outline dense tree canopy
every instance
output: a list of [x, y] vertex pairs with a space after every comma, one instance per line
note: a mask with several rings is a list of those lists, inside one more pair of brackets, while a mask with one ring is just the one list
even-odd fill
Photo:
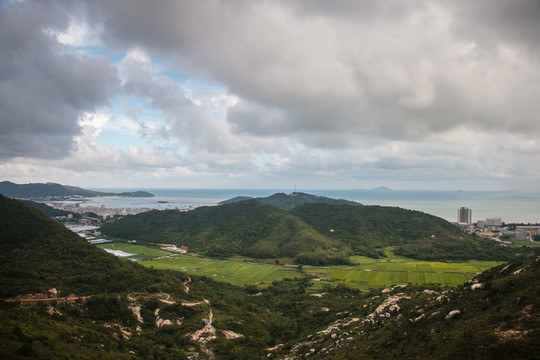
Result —
[[316, 265], [346, 264], [350, 255], [356, 254], [377, 258], [384, 256], [384, 247], [395, 246], [397, 253], [419, 259], [510, 259], [513, 251], [479, 239], [467, 234], [443, 219], [420, 212], [393, 207], [348, 205], [335, 205], [323, 203], [304, 203], [288, 211], [254, 200], [247, 200], [210, 207], [201, 207], [189, 212], [167, 211], [153, 211], [133, 216], [128, 216], [116, 222], [104, 225], [101, 231], [110, 236], [149, 243], [171, 243], [180, 246], [188, 246], [190, 251], [214, 257], [241, 255], [259, 258], [293, 257], [299, 263]]

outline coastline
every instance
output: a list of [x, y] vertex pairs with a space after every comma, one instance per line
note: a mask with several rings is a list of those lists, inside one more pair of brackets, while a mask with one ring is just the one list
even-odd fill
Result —
[[[462, 206], [472, 209], [472, 220], [476, 221], [491, 217], [500, 217], [504, 222], [525, 223], [540, 223], [540, 193], [526, 193], [506, 191], [471, 191], [397, 190], [374, 191], [370, 190], [353, 190], [303, 189], [299, 191], [311, 194], [355, 201], [367, 205], [394, 206], [423, 212], [440, 217], [451, 222], [456, 221], [458, 208]], [[154, 194], [154, 198], [135, 198], [103, 197], [89, 198], [82, 206], [103, 206], [110, 208], [190, 209], [200, 206], [215, 206], [218, 202], [238, 196], [263, 197], [271, 195], [279, 191], [268, 189], [149, 189], [141, 189]], [[105, 189], [117, 191], [121, 190], [125, 191], [130, 189]], [[293, 191], [280, 191], [288, 193]]]

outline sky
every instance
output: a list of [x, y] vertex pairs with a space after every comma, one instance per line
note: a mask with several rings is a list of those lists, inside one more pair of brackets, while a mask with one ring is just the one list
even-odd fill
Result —
[[540, 183], [540, 0], [462, 0], [444, 1], [382, 0], [372, 1], [226, 0], [187, 1], [105, 0], [1, 0], [0, 7], [0, 179], [18, 183], [53, 182], [90, 188], [250, 188], [353, 189], [385, 186], [395, 189], [436, 190], [537, 190]]

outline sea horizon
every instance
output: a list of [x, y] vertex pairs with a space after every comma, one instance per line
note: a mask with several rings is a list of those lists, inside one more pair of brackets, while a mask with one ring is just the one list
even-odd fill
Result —
[[[407, 209], [420, 211], [443, 218], [448, 221], [453, 222], [457, 221], [457, 210], [460, 206], [472, 209], [472, 218], [474, 222], [488, 218], [501, 218], [504, 223], [540, 223], [540, 192], [522, 192], [513, 190], [495, 191], [437, 190], [399, 190], [387, 189], [383, 190], [371, 189], [296, 189], [296, 191], [319, 196], [355, 201], [365, 205], [395, 206]], [[191, 208], [216, 205], [220, 202], [237, 196], [264, 197], [280, 192], [291, 194], [295, 189], [252, 189], [240, 188], [236, 189], [202, 188], [181, 189], [167, 188], [92, 188], [92, 190], [107, 192], [146, 191], [156, 196], [149, 198], [105, 197], [90, 198], [83, 206], [99, 206], [104, 205], [109, 208], [150, 208], [160, 209]]]

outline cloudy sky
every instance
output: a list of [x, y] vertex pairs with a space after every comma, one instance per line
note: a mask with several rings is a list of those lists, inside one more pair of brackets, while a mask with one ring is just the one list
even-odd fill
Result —
[[271, 189], [368, 188], [384, 185], [396, 189], [537, 190], [540, 179], [540, 0], [368, 1], [272, 1], [230, 0], [185, 1], [107, 0], [0, 0], [0, 179], [21, 183], [50, 181], [92, 188], [107, 187], [142, 188], [267, 188]]

